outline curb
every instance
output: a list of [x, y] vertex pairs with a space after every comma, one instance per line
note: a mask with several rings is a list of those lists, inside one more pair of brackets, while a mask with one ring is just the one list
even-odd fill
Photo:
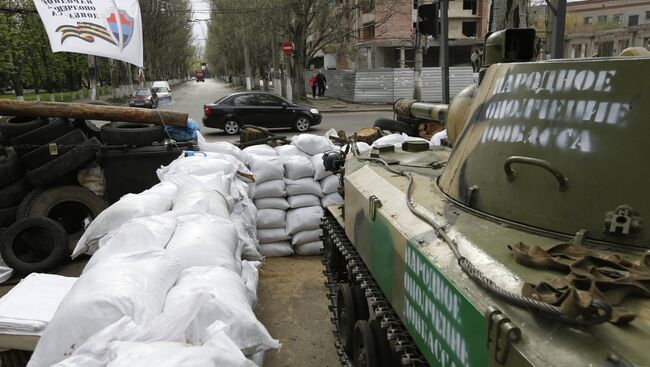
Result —
[[393, 108], [387, 109], [386, 108], [382, 109], [376, 108], [378, 109], [365, 108], [367, 109], [341, 109], [319, 110], [322, 114], [325, 113], [341, 113], [362, 112], [393, 112]]

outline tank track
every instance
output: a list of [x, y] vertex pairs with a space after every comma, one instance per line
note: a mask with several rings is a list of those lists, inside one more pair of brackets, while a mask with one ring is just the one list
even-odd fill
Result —
[[[351, 356], [345, 351], [340, 339], [340, 332], [338, 328], [337, 307], [337, 291], [340, 283], [357, 282], [363, 291], [370, 310], [370, 317], [380, 321], [381, 328], [387, 337], [391, 352], [398, 355], [402, 366], [428, 366], [428, 364], [396, 313], [377, 284], [356, 250], [337, 221], [328, 213], [321, 219], [322, 236], [324, 245], [322, 262], [326, 268], [323, 272], [326, 278], [325, 285], [330, 303], [328, 307], [332, 313], [331, 321], [334, 326], [333, 332], [337, 340], [335, 346], [342, 366], [350, 367], [354, 366]], [[345, 262], [346, 271], [342, 271], [341, 263], [337, 266], [328, 262], [327, 251], [339, 251]]]

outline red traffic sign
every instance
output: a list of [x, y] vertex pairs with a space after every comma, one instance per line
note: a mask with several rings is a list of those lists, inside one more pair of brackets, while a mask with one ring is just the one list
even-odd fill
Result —
[[292, 55], [295, 47], [293, 43], [294, 42], [286, 41], [284, 43], [283, 41], [281, 48], [282, 48], [282, 52], [286, 55]]

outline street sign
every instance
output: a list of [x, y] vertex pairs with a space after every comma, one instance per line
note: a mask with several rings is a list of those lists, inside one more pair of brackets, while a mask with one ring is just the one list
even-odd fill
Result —
[[294, 42], [286, 41], [284, 42], [283, 42], [281, 47], [282, 51], [285, 55], [289, 55], [293, 54], [294, 48], [295, 47], [293, 43]]

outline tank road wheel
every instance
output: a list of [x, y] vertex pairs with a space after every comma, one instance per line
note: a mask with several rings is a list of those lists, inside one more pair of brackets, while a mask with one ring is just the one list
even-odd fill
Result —
[[335, 244], [329, 239], [329, 246], [325, 246], [325, 255], [327, 262], [328, 270], [334, 274], [337, 281], [342, 281], [346, 279], [346, 274], [345, 259]]
[[354, 282], [356, 283], [351, 283], [350, 287], [354, 298], [355, 309], [357, 320], [369, 320], [369, 309], [365, 295], [364, 291], [359, 284], [360, 283]]
[[352, 342], [356, 320], [356, 314], [354, 300], [352, 291], [349, 285], [344, 283], [338, 285], [337, 296], [337, 325], [339, 332], [340, 341], [343, 346], [345, 351], [349, 354], [352, 350]]
[[367, 320], [360, 320], [355, 323], [353, 342], [353, 365], [356, 367], [377, 367], [377, 355], [375, 346], [375, 342], [372, 330]]
[[379, 320], [375, 319], [369, 322], [374, 338], [377, 356], [378, 367], [391, 367], [395, 365], [399, 365], [399, 356], [397, 359], [397, 363], [391, 354], [390, 347], [386, 332], [381, 328], [381, 324]]

